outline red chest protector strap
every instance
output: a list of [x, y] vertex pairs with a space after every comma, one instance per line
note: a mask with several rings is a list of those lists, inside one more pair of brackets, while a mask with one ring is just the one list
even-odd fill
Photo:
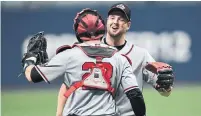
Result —
[[[83, 86], [84, 85], [84, 81], [83, 80], [78, 82], [77, 82], [72, 85], [65, 93], [64, 96], [67, 98], [75, 91], [79, 88]], [[113, 88], [110, 86], [107, 90], [113, 95], [114, 95], [114, 88]]]
[[[65, 93], [64, 96], [67, 98], [75, 91], [79, 88], [83, 86], [83, 81], [78, 81], [80, 82], [77, 82], [70, 87]], [[112, 93], [113, 96], [114, 94], [114, 88], [108, 88], [108, 91]]]
[[64, 96], [67, 98], [75, 91], [79, 88], [83, 86], [83, 80], [78, 82], [77, 82], [72, 85], [65, 93]]

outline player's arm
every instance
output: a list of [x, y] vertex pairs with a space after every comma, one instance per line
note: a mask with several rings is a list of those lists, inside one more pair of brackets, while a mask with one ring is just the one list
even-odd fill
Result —
[[[44, 36], [44, 32], [39, 32], [37, 33], [31, 37], [28, 43], [27, 47], [27, 51], [24, 55], [21, 62], [22, 62], [23, 68], [23, 70], [28, 81], [34, 81], [36, 80], [34, 79], [33, 79], [31, 74], [34, 74], [31, 72], [35, 71], [34, 68], [35, 65], [40, 65], [45, 63], [48, 62], [48, 55], [46, 51], [47, 46], [47, 42], [45, 37]], [[39, 80], [37, 78], [36, 81], [42, 81], [40, 80], [43, 80], [39, 78]]]
[[47, 42], [45, 37], [44, 36], [44, 32], [40, 32], [36, 34], [29, 40], [27, 48], [27, 52], [24, 55], [22, 59], [23, 70], [28, 81], [36, 83], [39, 82], [43, 81], [43, 80], [49, 83], [49, 81], [53, 80], [65, 73], [66, 64], [68, 63], [68, 55], [66, 58], [66, 55], [62, 55], [62, 53], [55, 56], [48, 62], [48, 55], [46, 51], [47, 47]]
[[34, 65], [31, 65], [27, 67], [25, 71], [25, 76], [29, 82], [33, 82], [31, 76], [31, 72], [34, 67]]
[[67, 100], [67, 99], [64, 95], [67, 90], [67, 86], [63, 83], [60, 88], [58, 96], [57, 109], [56, 116], [62, 116], [63, 111], [65, 104]]
[[[144, 81], [151, 85], [163, 96], [169, 97], [168, 96], [170, 95], [173, 88], [173, 83], [174, 79], [173, 70], [171, 69], [166, 70], [166, 68], [162, 68], [164, 66], [162, 65], [161, 65], [161, 69], [160, 69], [161, 71], [153, 73], [153, 72], [154, 71], [150, 71], [145, 68], [149, 65], [147, 64], [152, 62], [152, 63], [156, 62], [150, 54], [145, 50], [145, 55], [144, 59], [145, 59], [143, 64], [144, 66], [143, 71]], [[150, 69], [152, 70], [154, 68]]]
[[37, 58], [33, 56], [25, 59], [24, 58], [23, 64], [23, 68], [25, 75], [26, 79], [30, 82], [35, 82], [35, 83], [43, 81], [43, 79], [38, 72], [35, 67], [36, 61], [37, 63]]
[[23, 63], [25, 75], [28, 81], [36, 83], [43, 81], [47, 82], [48, 83], [53, 80], [60, 77], [65, 73], [66, 69], [66, 65], [69, 60], [63, 60], [69, 58], [64, 56], [67, 56], [62, 54], [64, 53], [62, 53], [53, 57], [49, 62], [44, 65], [38, 65], [36, 64], [37, 60], [37, 58], [35, 57], [26, 58]]
[[134, 88], [125, 92], [127, 96], [130, 101], [132, 108], [135, 114], [135, 116], [145, 116], [146, 112], [146, 108], [144, 100], [142, 93], [139, 88]]
[[146, 114], [146, 108], [143, 96], [141, 90], [139, 89], [135, 75], [134, 76], [132, 68], [128, 61], [126, 60], [128, 62], [123, 63], [125, 64], [121, 66], [125, 67], [123, 69], [123, 70], [121, 82], [123, 88], [125, 93], [130, 101], [132, 108], [136, 116], [145, 116]]

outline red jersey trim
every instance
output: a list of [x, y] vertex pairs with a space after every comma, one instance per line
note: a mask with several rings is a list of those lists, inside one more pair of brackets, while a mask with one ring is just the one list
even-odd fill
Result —
[[125, 55], [128, 55], [132, 50], [134, 46], [133, 44], [132, 47], [130, 49]]
[[126, 58], [132, 67], [132, 62], [130, 58], [127, 56], [123, 54], [121, 54], [122, 56], [126, 57]]
[[126, 91], [139, 87], [137, 86], [133, 86], [126, 88], [124, 91], [124, 92], [128, 92]]
[[68, 45], [62, 45], [64, 46], [60, 46], [56, 51], [56, 55], [57, 54], [67, 49], [71, 49], [72, 47]]

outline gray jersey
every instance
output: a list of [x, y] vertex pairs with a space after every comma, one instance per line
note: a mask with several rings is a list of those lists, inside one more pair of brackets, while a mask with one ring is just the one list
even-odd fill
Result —
[[[45, 81], [50, 83], [51, 81], [55, 79], [63, 76], [66, 80], [66, 85], [69, 87], [76, 82], [80, 81], [82, 80], [84, 75], [86, 74], [90, 74], [91, 70], [85, 67], [96, 63], [96, 59], [92, 57], [87, 56], [85, 52], [84, 52], [78, 47], [74, 47], [74, 48], [66, 50], [58, 54], [50, 60], [46, 66], [36, 66], [41, 75], [44, 79]], [[114, 101], [113, 97], [110, 92], [101, 90], [94, 90], [84, 89], [81, 87], [74, 92], [70, 95], [64, 108], [63, 115], [65, 116], [70, 114], [83, 115], [104, 115], [102, 116], [110, 115], [108, 116], [115, 115], [119, 116], [119, 112], [116, 106], [115, 99]], [[118, 91], [120, 85], [124, 93], [129, 90], [134, 88], [138, 88], [137, 82], [136, 81], [136, 77], [134, 76], [132, 68], [128, 61], [126, 57], [123, 56], [118, 53], [115, 53], [112, 57], [104, 58], [103, 57], [102, 62], [107, 63], [109, 63], [112, 68], [110, 71], [105, 73], [112, 77], [110, 77], [111, 85], [114, 89]], [[101, 45], [104, 47], [109, 47], [106, 45]], [[87, 44], [81, 44], [85, 46]]]
[[[142, 91], [143, 87], [143, 85], [144, 81], [152, 85], [155, 84], [153, 80], [152, 79], [152, 75], [150, 75], [143, 71], [144, 66], [148, 63], [146, 62], [153, 62], [155, 61], [151, 56], [146, 49], [139, 47], [128, 42], [127, 42], [125, 46], [118, 52], [122, 54], [123, 54], [129, 57], [132, 63], [133, 72], [135, 75], [136, 76], [139, 87]], [[117, 93], [116, 99], [118, 108], [120, 111], [122, 116], [130, 116], [134, 115], [134, 113], [132, 109], [131, 105], [128, 98], [127, 97], [123, 92], [122, 87]]]

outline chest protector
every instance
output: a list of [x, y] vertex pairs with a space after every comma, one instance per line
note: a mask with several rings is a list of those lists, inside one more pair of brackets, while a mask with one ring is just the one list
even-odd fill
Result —
[[77, 47], [81, 49], [88, 57], [91, 57], [96, 59], [96, 63], [92, 62], [85, 62], [83, 65], [83, 70], [89, 70], [90, 72], [84, 74], [82, 80], [74, 83], [66, 92], [64, 95], [65, 97], [69, 97], [75, 90], [81, 87], [84, 89], [93, 89], [109, 91], [110, 93], [114, 94], [114, 89], [111, 84], [111, 80], [113, 69], [112, 65], [108, 62], [102, 62], [102, 59], [105, 58], [109, 58], [113, 56], [117, 51], [116, 49], [108, 47], [109, 46], [105, 47], [101, 46], [98, 44], [99, 45], [91, 46], [83, 46], [75, 45], [72, 47]]

